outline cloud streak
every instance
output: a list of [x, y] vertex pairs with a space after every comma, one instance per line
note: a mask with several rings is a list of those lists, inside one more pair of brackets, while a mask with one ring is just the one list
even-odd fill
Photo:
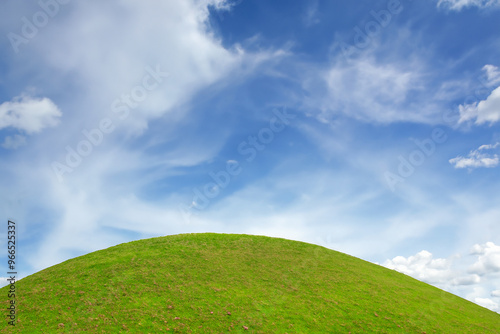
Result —
[[1, 145], [3, 148], [8, 149], [14, 150], [26, 145], [27, 143], [26, 138], [27, 137], [17, 134], [13, 136], [7, 136], [4, 141]]
[[449, 160], [450, 164], [451, 164], [457, 169], [461, 169], [466, 168], [470, 169], [481, 168], [493, 168], [499, 166], [500, 160], [498, 154], [489, 154], [484, 151], [494, 150], [500, 146], [500, 143], [497, 143], [493, 145], [482, 145], [476, 150], [471, 151], [466, 157], [460, 156]]
[[438, 0], [437, 6], [446, 8], [452, 10], [459, 11], [465, 8], [470, 7], [488, 8], [492, 7], [496, 7], [500, 6], [500, 0]]

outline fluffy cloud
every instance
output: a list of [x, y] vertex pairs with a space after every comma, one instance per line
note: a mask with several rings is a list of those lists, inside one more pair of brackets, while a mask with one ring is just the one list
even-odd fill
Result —
[[498, 122], [500, 119], [500, 87], [497, 87], [486, 99], [478, 103], [476, 102], [471, 104], [461, 105], [459, 106], [459, 110], [460, 116], [459, 123], [461, 123], [475, 119], [475, 123], [479, 125], [489, 122], [491, 124]]
[[491, 296], [494, 297], [500, 297], [500, 290], [495, 290], [491, 292]]
[[[485, 100], [469, 104], [459, 105], [459, 112], [460, 116], [459, 123], [461, 123], [475, 120], [475, 123], [479, 125], [489, 122], [491, 124], [495, 123], [500, 120], [500, 87], [496, 87]], [[488, 87], [493, 87], [500, 83], [500, 71], [497, 66], [489, 65], [485, 65], [482, 70], [485, 72], [486, 78], [484, 85]]]
[[499, 6], [500, 4], [500, 0], [438, 0], [438, 7], [443, 7], [459, 11], [466, 7], [479, 7], [481, 8]]
[[407, 258], [400, 256], [394, 258], [394, 259], [385, 261], [383, 265], [388, 268], [393, 269], [420, 280], [431, 284], [442, 283], [448, 281], [453, 277], [453, 273], [450, 269], [451, 265], [451, 260], [443, 259], [433, 259], [433, 255], [429, 252], [424, 250], [415, 255]]
[[48, 98], [32, 98], [27, 96], [15, 97], [12, 101], [5, 102], [0, 105], [0, 129], [10, 127], [24, 131], [29, 134], [37, 133], [43, 130], [44, 128], [56, 126], [59, 122], [59, 117], [62, 115], [58, 107]]
[[16, 149], [22, 146], [26, 145], [26, 137], [17, 134], [13, 136], [7, 136], [1, 146], [6, 149]]
[[448, 161], [456, 168], [480, 168], [478, 167], [492, 168], [498, 166], [500, 160], [498, 154], [492, 154], [484, 153], [484, 151], [493, 150], [500, 146], [500, 142], [493, 145], [482, 145], [476, 150], [471, 151], [466, 157], [459, 156]]
[[487, 275], [485, 274], [500, 272], [500, 246], [496, 245], [492, 242], [489, 242], [483, 245], [474, 245], [472, 249], [471, 254], [478, 256], [477, 261], [470, 267], [469, 272], [481, 275]]

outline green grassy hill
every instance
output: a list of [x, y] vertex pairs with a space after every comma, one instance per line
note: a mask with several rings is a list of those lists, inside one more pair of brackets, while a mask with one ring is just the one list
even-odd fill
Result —
[[[19, 333], [77, 333], [81, 332], [104, 333], [228, 333], [500, 333], [500, 315], [453, 295], [399, 273], [344, 254], [311, 244], [268, 237], [241, 235], [226, 235], [206, 233], [177, 235], [131, 242], [69, 260], [25, 278], [17, 283], [18, 297], [18, 322], [14, 329], [5, 320], [0, 323], [0, 332]], [[0, 290], [2, 298], [1, 307], [6, 315], [7, 301], [7, 287]]]

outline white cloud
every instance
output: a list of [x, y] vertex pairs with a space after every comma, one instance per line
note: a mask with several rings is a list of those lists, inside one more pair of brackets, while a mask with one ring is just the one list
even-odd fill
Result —
[[[407, 258], [400, 256], [396, 257], [391, 260], [386, 260], [382, 265], [386, 267], [403, 273], [425, 282], [433, 284], [446, 282], [452, 279], [454, 275], [450, 268], [451, 268], [452, 261], [448, 259], [433, 259], [433, 255], [429, 252], [424, 250], [415, 255]], [[458, 280], [456, 284], [460, 283]]]
[[[500, 119], [500, 87], [496, 87], [485, 100], [468, 104], [460, 105], [459, 108], [459, 115], [460, 113], [459, 123], [461, 123], [475, 120], [475, 124], [480, 125], [489, 122], [490, 125], [499, 121]], [[481, 69], [485, 72], [486, 80], [482, 83], [488, 87], [493, 87], [500, 83], [500, 70], [496, 66], [487, 64]]]
[[477, 105], [477, 115], [476, 124], [482, 124], [488, 122], [491, 124], [496, 122], [500, 120], [500, 87], [497, 87], [490, 95], [486, 100], [480, 101]]
[[26, 145], [26, 137], [17, 134], [13, 136], [7, 136], [1, 146], [6, 149], [16, 149], [22, 146]]
[[488, 64], [483, 67], [483, 71], [486, 72], [487, 82], [485, 83], [489, 86], [493, 86], [499, 83], [500, 83], [500, 72], [499, 68], [493, 65]]
[[500, 246], [496, 245], [493, 242], [489, 242], [483, 245], [474, 245], [471, 253], [478, 256], [477, 261], [469, 268], [469, 272], [474, 273], [481, 275], [485, 275], [491, 273], [495, 273], [500, 272]]
[[475, 102], [471, 104], [459, 105], [459, 112], [460, 116], [459, 123], [470, 121], [475, 119], [475, 123], [479, 125], [489, 122], [491, 124], [498, 122], [500, 119], [500, 87], [498, 87], [491, 92], [491, 93], [485, 100], [478, 102], [480, 103]]
[[15, 97], [12, 101], [5, 102], [0, 105], [0, 129], [10, 127], [24, 131], [29, 134], [37, 133], [43, 130], [44, 128], [56, 126], [59, 122], [59, 117], [62, 115], [58, 107], [48, 98], [32, 98], [28, 96]]
[[482, 8], [498, 6], [500, 5], [500, 0], [438, 0], [438, 7], [444, 7], [453, 10], [459, 11], [464, 8], [469, 7], [477, 7]]
[[500, 146], [500, 143], [497, 143], [493, 145], [482, 145], [476, 150], [471, 151], [466, 157], [459, 156], [455, 158], [449, 160], [450, 164], [454, 165], [454, 167], [458, 169], [465, 168], [481, 168], [479, 167], [491, 168], [495, 167], [499, 165], [500, 161], [498, 154], [494, 154], [482, 153], [488, 150], [493, 150]]
[[484, 150], [488, 150], [495, 149], [500, 146], [500, 142], [498, 142], [494, 144], [490, 144], [482, 145], [477, 149], [480, 151]]
[[491, 292], [491, 296], [494, 297], [500, 297], [500, 290], [495, 290]]

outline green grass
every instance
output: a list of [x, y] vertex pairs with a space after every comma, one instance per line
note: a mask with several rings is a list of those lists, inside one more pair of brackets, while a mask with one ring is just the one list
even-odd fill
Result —
[[[325, 333], [500, 333], [500, 315], [453, 295], [399, 273], [344, 254], [315, 245], [282, 239], [243, 235], [227, 235], [207, 233], [177, 235], [131, 242], [69, 260], [20, 280], [17, 284], [18, 321], [14, 329], [4, 320], [0, 325], [0, 332], [19, 333], [126, 333]], [[0, 289], [2, 310], [7, 313], [7, 287]]]

